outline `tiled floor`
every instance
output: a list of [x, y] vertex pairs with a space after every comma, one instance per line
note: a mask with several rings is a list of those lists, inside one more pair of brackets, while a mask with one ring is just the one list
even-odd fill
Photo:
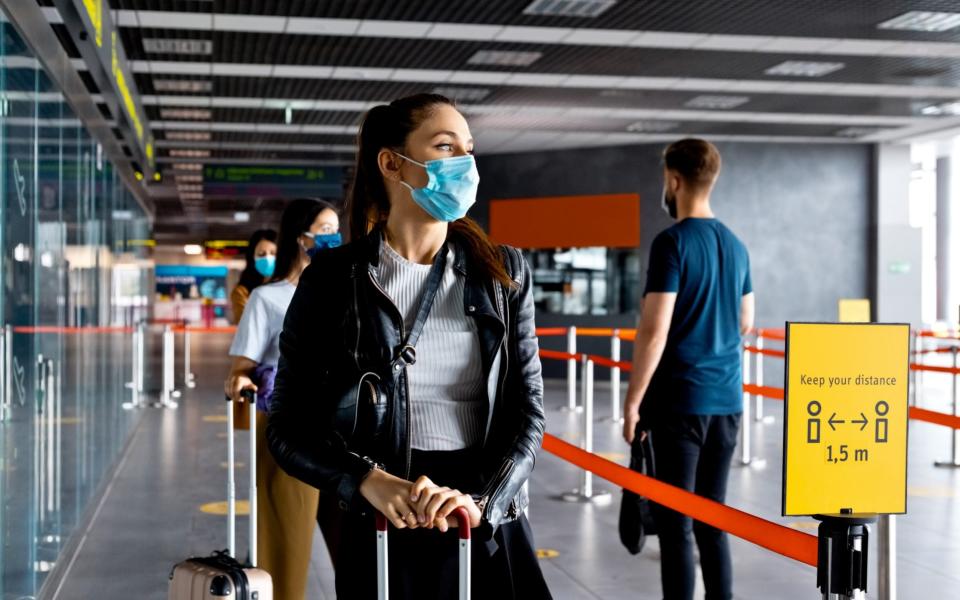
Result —
[[[187, 391], [177, 411], [148, 410], [136, 431], [134, 441], [56, 597], [61, 600], [164, 599], [170, 566], [187, 555], [205, 553], [225, 546], [224, 518], [199, 513], [200, 504], [223, 499], [225, 443], [222, 423], [202, 417], [222, 414], [224, 407], [219, 389], [227, 366], [224, 356], [228, 340], [214, 336], [195, 341], [198, 389]], [[596, 488], [612, 491], [612, 504], [602, 506], [563, 503], [555, 498], [578, 484], [578, 471], [554, 457], [542, 452], [531, 482], [531, 520], [538, 547], [556, 550], [560, 555], [541, 562], [556, 599], [660, 599], [658, 551], [655, 538], [639, 556], [630, 556], [619, 544], [616, 527], [620, 491], [597, 479]], [[949, 447], [949, 432], [943, 428], [915, 422], [910, 431], [909, 515], [897, 518], [899, 594], [904, 599], [960, 599], [960, 472], [933, 468], [933, 459], [944, 457]], [[733, 468], [728, 503], [759, 516], [808, 531], [812, 520], [780, 518], [780, 452], [782, 431], [780, 402], [768, 401], [769, 424], [754, 424], [755, 454], [768, 459], [765, 467]], [[733, 539], [736, 598], [817, 598], [814, 569], [776, 555], [744, 541]], [[596, 450], [624, 457], [626, 449], [619, 437], [619, 426], [609, 422], [608, 387], [597, 384]], [[579, 417], [560, 410], [566, 389], [561, 382], [548, 382], [548, 431], [576, 442]], [[309, 598], [332, 598], [332, 574], [321, 542], [317, 544], [310, 586]], [[946, 411], [946, 382], [930, 380], [925, 406]], [[875, 552], [871, 557], [871, 593], [876, 589]], [[238, 453], [243, 453], [245, 437], [238, 437]]]

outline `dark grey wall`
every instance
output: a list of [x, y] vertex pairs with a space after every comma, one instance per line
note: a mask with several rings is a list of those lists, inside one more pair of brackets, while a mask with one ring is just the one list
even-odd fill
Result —
[[[714, 212], [743, 240], [750, 251], [760, 326], [781, 327], [786, 320], [836, 320], [838, 298], [870, 296], [871, 147], [867, 145], [823, 145], [720, 143], [724, 167], [713, 195]], [[514, 197], [638, 192], [641, 197], [641, 282], [645, 281], [648, 248], [656, 234], [672, 223], [660, 208], [662, 170], [660, 159], [662, 144], [505, 155], [483, 156], [478, 160], [481, 177], [478, 206], [470, 213], [486, 223], [489, 199]], [[584, 319], [543, 315], [539, 320], [545, 324], [578, 323]]]

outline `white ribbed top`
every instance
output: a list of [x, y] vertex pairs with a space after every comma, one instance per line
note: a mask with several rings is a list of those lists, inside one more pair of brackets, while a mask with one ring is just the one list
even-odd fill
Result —
[[[452, 249], [448, 254], [444, 276], [423, 331], [416, 345], [417, 362], [407, 368], [410, 390], [412, 448], [420, 450], [458, 450], [481, 444], [485, 431], [487, 411], [486, 383], [480, 358], [481, 350], [476, 324], [464, 311], [464, 279], [453, 267], [455, 258]], [[400, 256], [384, 240], [379, 273], [380, 283], [404, 316], [405, 326], [408, 332], [415, 319], [420, 300], [431, 266], [411, 262]]]

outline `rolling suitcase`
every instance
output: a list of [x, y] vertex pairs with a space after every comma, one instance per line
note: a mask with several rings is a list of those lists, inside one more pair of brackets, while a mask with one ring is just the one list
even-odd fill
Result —
[[[469, 516], [465, 508], [459, 508], [454, 511], [458, 525], [459, 537], [459, 575], [458, 596], [459, 600], [470, 600], [471, 594], [471, 532]], [[388, 555], [388, 532], [389, 521], [380, 513], [376, 514], [377, 542], [377, 593], [378, 600], [389, 600], [389, 589], [388, 582], [389, 578]]]
[[[234, 408], [228, 397], [227, 415], [228, 441], [228, 550], [215, 552], [212, 556], [191, 558], [176, 565], [171, 572], [168, 600], [273, 600], [273, 586], [269, 572], [256, 568], [257, 534], [256, 440], [256, 426], [249, 427], [250, 449], [249, 472], [250, 476], [250, 565], [244, 565], [236, 560], [236, 494], [234, 448]], [[252, 392], [243, 392], [249, 407], [250, 423], [256, 423], [256, 395]]]

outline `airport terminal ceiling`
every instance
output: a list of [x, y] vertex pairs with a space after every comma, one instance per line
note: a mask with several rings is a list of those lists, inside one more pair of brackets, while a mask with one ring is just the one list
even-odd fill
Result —
[[[960, 81], [960, 28], [951, 1], [744, 2], [680, 3], [667, 0], [534, 0], [473, 2], [405, 1], [237, 1], [111, 0], [109, 6], [153, 135], [162, 182], [147, 185], [157, 210], [156, 234], [159, 244], [237, 232], [278, 216], [284, 187], [211, 185], [211, 180], [233, 168], [319, 167], [331, 170], [323, 187], [327, 198], [343, 194], [343, 175], [352, 163], [356, 128], [366, 108], [405, 94], [430, 90], [455, 97], [471, 121], [481, 162], [484, 155], [630, 144], [661, 143], [691, 133], [719, 141], [850, 143], [899, 140], [960, 125], [956, 86]], [[51, 0], [40, 0], [45, 15], [78, 68], [85, 69], [78, 46], [85, 43]], [[246, 225], [233, 219], [236, 211], [252, 214]], [[84, 77], [93, 94], [99, 94], [92, 77]]]

